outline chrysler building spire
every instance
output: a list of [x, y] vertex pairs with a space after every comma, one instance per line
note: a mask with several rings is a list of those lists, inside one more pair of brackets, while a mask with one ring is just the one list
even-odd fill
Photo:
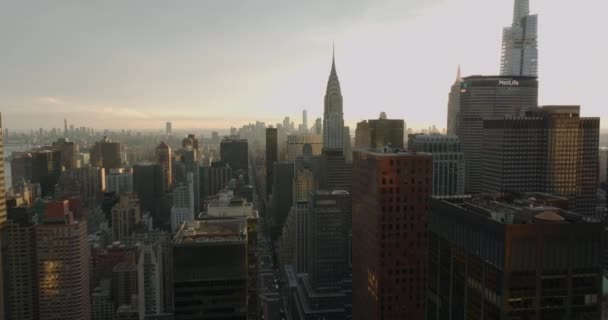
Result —
[[332, 50], [332, 65], [330, 75], [328, 81], [324, 103], [323, 136], [324, 149], [329, 150], [343, 150], [344, 146], [344, 131], [343, 108], [343, 100], [339, 80], [337, 74], [335, 63], [335, 50]]

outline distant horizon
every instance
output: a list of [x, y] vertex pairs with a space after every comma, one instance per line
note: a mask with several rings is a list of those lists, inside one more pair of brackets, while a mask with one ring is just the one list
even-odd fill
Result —
[[[301, 109], [308, 109], [309, 121], [322, 116], [323, 97], [331, 65], [332, 44], [335, 44], [336, 65], [344, 99], [344, 117], [349, 126], [363, 119], [374, 119], [384, 110], [390, 118], [404, 119], [411, 128], [446, 127], [448, 93], [460, 64], [463, 76], [499, 74], [502, 30], [512, 22], [513, 1], [446, 0], [408, 1], [384, 0], [371, 3], [359, 0], [328, 2], [316, 0], [300, 3], [277, 1], [258, 3], [195, 2], [171, 4], [156, 0], [119, 2], [111, 4], [58, 0], [51, 3], [37, 3], [25, 1], [7, 3], [0, 14], [0, 32], [4, 50], [0, 65], [0, 106], [5, 126], [11, 130], [62, 127], [64, 118], [81, 126], [113, 129], [162, 127], [165, 121], [173, 121], [176, 127], [226, 128], [260, 120], [272, 125], [288, 115], [299, 122]], [[608, 46], [606, 42], [588, 40], [605, 38], [607, 4], [593, 0], [557, 3], [550, 0], [530, 0], [530, 12], [539, 15], [539, 105], [581, 105], [582, 115], [601, 117], [603, 128], [608, 128], [608, 115], [604, 95], [608, 86], [601, 76], [608, 73]]]

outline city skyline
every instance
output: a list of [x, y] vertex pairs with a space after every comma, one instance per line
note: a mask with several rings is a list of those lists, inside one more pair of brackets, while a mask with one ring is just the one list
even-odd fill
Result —
[[[130, 2], [108, 8], [90, 4], [69, 4], [64, 2], [34, 5], [28, 2], [11, 3], [0, 15], [1, 36], [6, 39], [7, 52], [0, 65], [5, 72], [0, 76], [0, 84], [6, 89], [0, 95], [0, 106], [9, 130], [61, 127], [64, 118], [73, 123], [98, 129], [162, 129], [166, 121], [172, 121], [176, 129], [189, 128], [222, 129], [257, 120], [273, 125], [286, 115], [298, 120], [302, 109], [308, 109], [311, 120], [322, 115], [325, 81], [331, 66], [331, 42], [336, 43], [336, 66], [339, 70], [344, 102], [344, 122], [352, 128], [357, 121], [376, 117], [383, 110], [392, 118], [406, 119], [408, 127], [424, 128], [434, 124], [443, 129], [449, 88], [458, 64], [462, 65], [463, 76], [478, 74], [499, 74], [501, 30], [512, 21], [513, 3], [469, 0], [463, 2], [428, 1], [423, 4], [388, 1], [373, 5], [359, 1], [321, 6], [272, 3], [261, 5], [243, 4], [237, 12], [222, 4], [194, 4], [177, 8], [163, 6], [155, 2]], [[608, 117], [600, 94], [607, 88], [596, 76], [608, 70], [608, 63], [602, 59], [608, 52], [604, 44], [584, 40], [602, 37], [604, 4], [593, 0], [555, 5], [547, 0], [538, 0], [531, 3], [530, 13], [539, 15], [540, 104], [581, 104], [584, 116]], [[287, 29], [273, 27], [290, 19]], [[572, 82], [577, 83], [577, 90], [568, 90]], [[266, 10], [273, 4], [273, 15]], [[570, 39], [564, 50], [564, 38]], [[451, 36], [456, 31], [465, 36]], [[116, 18], [110, 26], [110, 17]]]

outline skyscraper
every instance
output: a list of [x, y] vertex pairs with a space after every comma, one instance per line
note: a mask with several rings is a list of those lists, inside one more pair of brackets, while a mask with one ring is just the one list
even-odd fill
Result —
[[229, 319], [247, 319], [248, 304], [248, 283], [247, 246], [248, 242], [247, 223], [241, 220], [223, 220], [219, 219], [211, 221], [195, 221], [191, 223], [184, 224], [175, 237], [172, 256], [174, 275], [173, 289], [175, 302], [174, 315], [176, 320], [197, 318], [204, 319], [224, 318]]
[[172, 156], [171, 147], [163, 141], [156, 147], [156, 154], [158, 163], [163, 167], [165, 183], [165, 191], [170, 190], [173, 182], [172, 168]]
[[[0, 232], [4, 227], [6, 223], [7, 219], [6, 202], [5, 178], [5, 174], [4, 169], [5, 171], [4, 160], [4, 145], [2, 123], [1, 112], [0, 114]], [[1, 317], [3, 314], [3, 308], [1, 311], [2, 312]], [[2, 297], [0, 291], [0, 299]], [[2, 302], [0, 302], [1, 307]]]
[[302, 133], [308, 133], [309, 129], [308, 124], [308, 119], [307, 110], [303, 110], [303, 120], [302, 125], [304, 129], [304, 132]]
[[382, 151], [358, 150], [354, 152], [353, 170], [352, 237], [353, 255], [352, 259], [353, 277], [353, 319], [424, 319], [425, 314], [426, 286], [426, 228], [428, 216], [428, 198], [431, 194], [432, 182], [432, 156], [424, 153], [414, 153], [388, 148]]
[[168, 136], [172, 136], [172, 123], [170, 122], [166, 122], [166, 126], [165, 131], [166, 129], [166, 135]]
[[309, 145], [304, 145], [303, 150], [303, 154], [295, 159], [294, 164], [294, 191], [293, 193], [294, 199], [293, 203], [301, 202], [305, 202], [308, 200], [310, 193], [314, 191], [318, 188], [320, 177], [320, 157], [314, 157], [312, 153], [312, 147]]
[[240, 176], [243, 176], [246, 182], [248, 179], [249, 164], [248, 141], [245, 139], [225, 138], [221, 141], [220, 148], [220, 152], [221, 160], [226, 163], [231, 167], [234, 179]]
[[510, 195], [481, 195], [468, 199], [431, 199], [428, 231], [428, 279], [427, 320], [447, 319], [601, 319], [602, 264], [601, 253], [604, 228], [602, 224], [586, 222], [581, 216], [553, 206], [567, 200], [545, 194], [529, 193], [522, 196]]
[[121, 195], [118, 203], [113, 206], [112, 211], [112, 235], [114, 241], [124, 241], [130, 238], [132, 234], [136, 229], [142, 217], [139, 201], [136, 194], [130, 193]]
[[522, 116], [491, 119], [484, 120], [483, 139], [482, 175], [483, 177], [482, 188], [484, 192], [545, 192], [568, 199], [570, 203], [569, 209], [580, 214], [591, 215], [595, 213], [595, 200], [598, 183], [597, 176], [597, 154], [599, 147], [599, 118], [588, 118], [580, 117], [580, 106], [546, 106], [539, 108], [531, 108]]
[[323, 132], [323, 138], [324, 150], [343, 152], [344, 146], [344, 135], [343, 100], [340, 85], [337, 74], [335, 64], [335, 58], [332, 53], [332, 66], [327, 85], [324, 103]]
[[105, 137], [100, 141], [95, 143], [91, 151], [90, 161], [92, 166], [105, 168], [106, 170], [113, 169], [122, 168], [121, 148], [121, 144], [118, 142], [114, 142], [107, 137]]
[[60, 151], [61, 157], [61, 164], [66, 170], [73, 169], [77, 167], [76, 155], [78, 152], [78, 146], [74, 142], [66, 140], [68, 138], [61, 138], [56, 141], [52, 143], [53, 149]]
[[533, 77], [518, 77], [472, 76], [464, 78], [461, 87], [460, 112], [458, 118], [459, 125], [456, 134], [460, 139], [465, 159], [465, 193], [478, 193], [482, 191], [483, 147], [483, 120], [489, 118], [510, 115], [517, 115], [527, 108], [538, 106], [538, 81]]
[[60, 151], [43, 150], [41, 151], [31, 152], [32, 158], [32, 182], [40, 183], [42, 195], [43, 197], [48, 196], [53, 196], [55, 187], [61, 174], [61, 155]]
[[538, 34], [537, 30], [538, 26], [538, 15], [530, 15], [529, 10], [529, 0], [515, 0], [513, 19], [512, 25], [503, 29], [502, 51], [501, 64], [501, 75], [508, 76], [538, 76], [538, 45], [537, 40]]
[[6, 257], [1, 257], [4, 262], [4, 280], [6, 281], [4, 285], [4, 294], [6, 298], [6, 319], [13, 319], [31, 320], [38, 319], [37, 308], [37, 288], [35, 250], [35, 236], [36, 216], [32, 208], [28, 208], [28, 205], [20, 198], [14, 198], [7, 201], [8, 220], [6, 232], [9, 245], [6, 252]]
[[355, 131], [355, 149], [365, 148], [369, 148], [371, 144], [370, 128], [369, 123], [366, 119], [362, 121], [357, 123], [357, 125]]
[[[361, 148], [374, 148], [372, 149], [382, 148], [386, 146], [390, 146], [394, 148], [404, 148], [404, 120], [398, 119], [387, 119], [386, 115], [384, 111], [379, 119], [373, 119], [368, 121], [369, 131], [369, 138], [362, 138], [361, 144], [369, 139], [369, 145], [364, 146]], [[362, 130], [365, 134], [365, 127], [363, 124]]]
[[448, 104], [447, 135], [456, 135], [457, 130], [458, 126], [458, 120], [460, 109], [460, 98], [462, 77], [461, 76], [461, 69], [459, 64], [456, 79], [450, 90]]
[[313, 157], [322, 153], [323, 145], [322, 136], [314, 134], [292, 134], [287, 136], [287, 160], [292, 161], [303, 154], [303, 148], [306, 144], [310, 145]]
[[278, 132], [276, 128], [266, 128], [266, 156], [265, 160], [266, 164], [266, 195], [268, 199], [272, 191], [273, 174], [274, 166], [273, 168], [274, 162], [278, 161]]
[[140, 201], [141, 209], [143, 212], [150, 211], [157, 224], [170, 223], [163, 218], [170, 218], [168, 217], [161, 217], [161, 213], [163, 212], [161, 204], [162, 203], [165, 189], [164, 185], [165, 183], [162, 166], [155, 163], [141, 163], [135, 165], [133, 170], [134, 190], [137, 194]]
[[75, 220], [68, 208], [68, 200], [46, 203], [42, 223], [36, 227], [36, 257], [38, 273], [39, 319], [88, 320], [91, 315], [89, 291], [90, 287], [89, 283], [90, 251], [87, 236], [87, 226], [85, 221]]
[[416, 152], [432, 153], [433, 161], [433, 195], [441, 197], [460, 196], [464, 195], [465, 169], [464, 157], [462, 151], [459, 138], [455, 136], [433, 135], [419, 135], [414, 138], [413, 146]]

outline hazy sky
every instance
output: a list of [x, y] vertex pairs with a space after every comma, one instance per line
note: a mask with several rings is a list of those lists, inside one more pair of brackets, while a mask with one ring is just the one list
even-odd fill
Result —
[[[330, 69], [332, 41], [336, 48], [336, 64], [343, 91], [345, 119], [348, 123], [375, 117], [383, 110], [392, 118], [405, 118], [409, 126], [420, 127], [431, 125], [445, 126], [447, 95], [460, 62], [465, 75], [499, 73], [501, 27], [511, 24], [513, 0], [380, 0], [234, 1], [230, 0], [206, 1], [58, 1], [1, 0], [0, 5], [0, 109], [5, 127], [16, 129], [63, 126], [64, 116], [71, 123], [99, 128], [162, 128], [165, 121], [172, 121], [175, 128], [223, 128], [257, 120], [273, 124], [288, 115], [300, 122], [302, 108], [308, 109], [310, 122], [322, 114], [324, 92]], [[531, 0], [531, 11], [539, 14], [540, 104], [581, 104], [584, 115], [608, 118], [608, 5], [606, 0]]]

